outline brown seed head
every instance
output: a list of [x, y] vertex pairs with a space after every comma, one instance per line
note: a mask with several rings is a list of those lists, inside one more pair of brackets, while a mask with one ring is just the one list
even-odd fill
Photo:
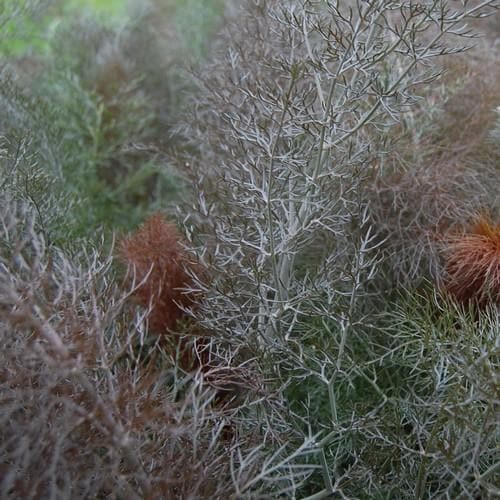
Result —
[[174, 328], [178, 319], [183, 316], [182, 307], [189, 307], [193, 301], [192, 295], [188, 294], [184, 289], [190, 285], [191, 279], [186, 269], [195, 265], [189, 259], [187, 253], [181, 243], [181, 237], [175, 225], [167, 221], [162, 214], [156, 213], [148, 218], [141, 227], [122, 241], [119, 247], [119, 256], [122, 261], [133, 269], [137, 282], [142, 283], [135, 293], [136, 301], [143, 306], [151, 308], [149, 318], [150, 328], [158, 333], [162, 333]]
[[493, 223], [488, 217], [480, 216], [467, 232], [453, 235], [447, 238], [445, 251], [446, 265], [446, 275], [445, 284], [446, 288], [457, 301], [464, 304], [472, 302], [480, 306], [484, 306], [489, 302], [500, 304], [500, 225]]

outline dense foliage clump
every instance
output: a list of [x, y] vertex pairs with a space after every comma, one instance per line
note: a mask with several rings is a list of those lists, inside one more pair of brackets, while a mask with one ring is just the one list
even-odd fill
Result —
[[446, 249], [447, 253], [446, 265], [447, 281], [446, 287], [456, 300], [463, 304], [467, 304], [472, 301], [483, 306], [489, 302], [500, 305], [500, 225], [495, 224], [483, 216], [465, 233], [451, 236], [448, 240]]
[[138, 302], [145, 308], [150, 308], [149, 318], [150, 328], [154, 331], [162, 333], [175, 328], [177, 322], [183, 315], [183, 310], [193, 304], [193, 299], [186, 291], [190, 284], [190, 279], [187, 269], [191, 264], [187, 254], [182, 244], [180, 235], [174, 224], [170, 223], [160, 214], [154, 214], [146, 220], [142, 226], [133, 234], [122, 240], [120, 248], [120, 255], [125, 264], [129, 266], [133, 275], [134, 281], [138, 283], [135, 295]]
[[0, 497], [33, 498], [492, 498], [498, 494], [498, 455], [500, 240], [498, 201], [500, 138], [496, 1], [264, 0], [131, 1], [129, 11], [110, 1], [117, 17], [106, 20], [95, 11], [84, 11], [77, 1], [0, 1], [0, 399]]

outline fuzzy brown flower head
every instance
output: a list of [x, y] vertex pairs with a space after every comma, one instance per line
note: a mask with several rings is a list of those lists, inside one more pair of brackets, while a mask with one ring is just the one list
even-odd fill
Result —
[[472, 227], [466, 233], [451, 236], [447, 239], [445, 252], [446, 258], [446, 277], [445, 284], [446, 288], [457, 301], [464, 304], [473, 302], [482, 307], [489, 302], [500, 304], [500, 225], [492, 223], [487, 217], [480, 217]]
[[181, 244], [182, 238], [175, 225], [167, 221], [162, 214], [156, 213], [148, 218], [139, 229], [124, 239], [119, 246], [119, 257], [127, 265], [132, 268], [137, 282], [142, 284], [135, 293], [135, 297], [138, 303], [145, 307], [150, 307], [149, 323], [152, 330], [161, 334], [175, 327], [177, 322], [183, 315], [183, 307], [190, 307], [193, 302], [193, 296], [184, 290], [189, 287], [191, 280], [187, 269], [193, 268], [194, 264]]

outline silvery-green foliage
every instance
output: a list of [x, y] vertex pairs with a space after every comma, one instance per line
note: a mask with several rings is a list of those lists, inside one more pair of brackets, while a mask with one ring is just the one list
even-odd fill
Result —
[[398, 367], [406, 376], [401, 378], [399, 386], [404, 389], [398, 394], [388, 395], [387, 410], [398, 413], [399, 425], [389, 424], [385, 433], [365, 429], [373, 446], [391, 446], [398, 455], [396, 461], [401, 472], [399, 482], [401, 490], [415, 493], [416, 498], [494, 498], [498, 493], [498, 470], [500, 463], [498, 452], [498, 404], [500, 395], [498, 386], [500, 317], [494, 305], [479, 315], [472, 309], [465, 309], [435, 294], [408, 294], [386, 315], [389, 320], [385, 334], [393, 340], [386, 339], [381, 365]]
[[494, 127], [493, 128], [490, 133], [490, 139], [491, 141], [500, 152], [500, 106], [495, 110], [497, 115], [497, 116]]
[[[185, 162], [193, 174], [198, 194], [194, 214], [186, 218], [187, 233], [206, 271], [196, 281], [203, 300], [195, 313], [202, 326], [232, 342], [254, 347], [285, 393], [293, 381], [314, 382], [301, 404], [302, 410], [287, 421], [291, 429], [301, 420], [305, 435], [321, 435], [311, 449], [323, 476], [316, 499], [336, 493], [345, 496], [356, 491], [349, 479], [366, 480], [369, 459], [350, 441], [366, 426], [385, 440], [385, 434], [378, 422], [390, 399], [377, 384], [374, 366], [380, 361], [375, 338], [368, 335], [376, 322], [371, 294], [384, 293], [375, 282], [384, 238], [372, 218], [366, 187], [378, 177], [382, 161], [395, 145], [389, 138], [391, 129], [417, 101], [419, 90], [440, 75], [432, 61], [465, 50], [468, 36], [467, 20], [489, 14], [499, 3], [494, 1], [474, 2], [361, 0], [349, 2], [303, 0], [299, 1], [249, 1], [228, 27], [218, 56], [200, 78], [201, 91], [185, 135], [197, 152]], [[361, 411], [346, 415], [338, 403], [360, 379], [381, 397]], [[316, 426], [312, 425], [314, 386], [323, 395], [328, 409]], [[380, 475], [369, 479], [365, 491], [384, 492]], [[389, 454], [399, 446], [388, 438]]]
[[223, 56], [208, 67], [202, 81], [204, 91], [197, 105], [189, 136], [200, 151], [193, 168], [200, 178], [198, 213], [211, 221], [196, 236], [207, 251], [207, 266], [214, 271], [206, 296], [204, 316], [206, 323], [233, 336], [253, 337], [268, 344], [284, 342], [304, 316], [332, 314], [338, 302], [355, 290], [357, 298], [367, 279], [373, 277], [376, 247], [379, 243], [361, 187], [373, 173], [373, 167], [391, 145], [386, 133], [415, 102], [417, 89], [437, 76], [431, 63], [434, 58], [459, 51], [456, 36], [469, 34], [463, 25], [468, 18], [486, 13], [494, 2], [465, 2], [456, 8], [447, 2], [435, 1], [414, 3], [385, 1], [333, 2], [266, 2], [251, 2], [238, 16], [238, 22], [229, 27]]

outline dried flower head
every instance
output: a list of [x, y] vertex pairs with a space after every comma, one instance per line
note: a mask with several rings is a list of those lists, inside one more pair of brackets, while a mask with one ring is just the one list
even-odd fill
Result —
[[446, 277], [445, 284], [446, 288], [458, 302], [466, 304], [473, 302], [483, 307], [487, 302], [500, 303], [500, 225], [494, 223], [487, 217], [481, 215], [467, 232], [457, 235], [452, 235], [447, 239], [445, 252], [446, 258]]
[[186, 290], [189, 286], [191, 280], [187, 269], [194, 265], [181, 243], [181, 236], [175, 225], [167, 221], [163, 214], [157, 213], [149, 217], [141, 227], [122, 241], [119, 248], [119, 255], [122, 261], [133, 269], [136, 281], [141, 284], [135, 294], [137, 302], [143, 306], [150, 308], [149, 322], [151, 330], [161, 333], [174, 328], [178, 319], [184, 315], [183, 308], [192, 305], [193, 297]]

